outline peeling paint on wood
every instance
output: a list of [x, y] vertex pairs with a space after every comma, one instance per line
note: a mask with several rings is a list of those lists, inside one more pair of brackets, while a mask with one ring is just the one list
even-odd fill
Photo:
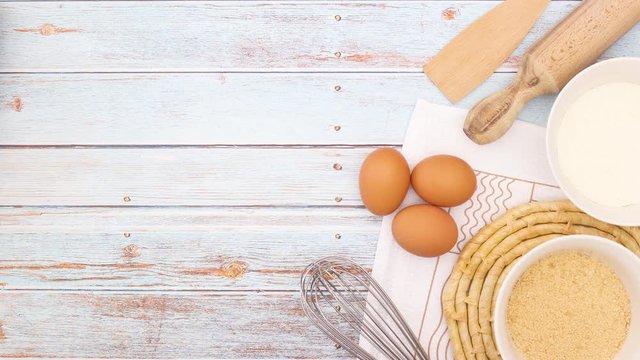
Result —
[[442, 12], [442, 18], [445, 20], [449, 21], [453, 20], [459, 15], [459, 11], [457, 8], [453, 7], [451, 7], [444, 9]]
[[[21, 329], [17, 334], [7, 332], [0, 351], [0, 357], [18, 354], [52, 354], [56, 357], [73, 358], [91, 357], [132, 358], [307, 358], [349, 358], [344, 350], [336, 350], [330, 340], [312, 325], [301, 310], [297, 292], [272, 293], [194, 292], [151, 294], [112, 292], [63, 292], [0, 292], [0, 316], [6, 328]], [[55, 309], [55, 314], [33, 310], [37, 308]], [[65, 336], [58, 336], [63, 328]]]
[[67, 278], [47, 278], [43, 277], [42, 279], [47, 281], [54, 282], [103, 282], [107, 283], [116, 280], [126, 280], [130, 278], [123, 276], [105, 276], [103, 277], [89, 277]]
[[56, 269], [86, 269], [86, 264], [68, 263], [59, 263], [61, 264], [45, 265], [0, 265], [0, 270], [35, 270]]
[[372, 60], [372, 59], [376, 58], [376, 55], [372, 54], [352, 54], [354, 55], [349, 55], [344, 58], [346, 61], [365, 62], [365, 63]]
[[130, 244], [123, 248], [123, 257], [127, 259], [135, 258], [140, 256], [140, 251], [139, 247], [134, 244]]
[[[10, 98], [15, 94], [29, 94], [29, 106], [21, 113], [0, 106], [0, 116], [3, 120], [0, 135], [0, 145], [76, 145], [161, 144], [165, 145], [320, 144], [401, 144], [417, 97], [443, 104], [450, 103], [423, 74], [378, 74], [344, 73], [334, 74], [220, 73], [216, 74], [141, 74], [133, 79], [129, 74], [0, 74], [0, 98]], [[469, 108], [485, 95], [506, 86], [513, 78], [512, 74], [499, 73], [493, 76], [457, 105]], [[532, 100], [520, 115], [520, 119], [544, 125], [554, 97], [548, 96]], [[334, 84], [341, 85], [340, 100], [336, 99]], [[147, 131], [149, 119], [153, 119], [153, 131]], [[133, 195], [125, 192], [119, 195], [124, 202], [124, 195]], [[131, 204], [137, 199], [130, 197]], [[224, 75], [224, 84], [219, 80]]]
[[243, 277], [248, 270], [248, 263], [241, 261], [230, 261], [224, 263], [219, 267], [211, 267], [195, 269], [191, 269], [182, 271], [183, 274], [192, 275], [219, 276], [232, 279], [237, 279]]
[[[6, 289], [61, 289], [65, 288], [99, 289], [110, 288], [182, 290], [186, 289], [285, 290], [297, 290], [300, 272], [310, 263], [323, 256], [338, 254], [352, 258], [368, 268], [372, 265], [380, 220], [363, 209], [328, 209], [236, 208], [204, 209], [103, 208], [17, 209], [0, 209], [0, 248], [4, 249], [0, 261], [0, 281], [7, 283]], [[121, 234], [122, 226], [135, 230], [136, 247], [144, 252], [144, 263], [132, 262], [132, 258], [123, 257], [122, 250], [131, 245]], [[335, 232], [342, 234], [340, 242], [335, 241]], [[58, 263], [52, 264], [45, 259], [57, 259]]]
[[[353, 258], [370, 271], [381, 220], [362, 209], [357, 192], [357, 169], [365, 154], [380, 144], [400, 145], [416, 97], [449, 104], [421, 72], [421, 66], [462, 29], [497, 3], [496, 1], [438, 1], [320, 2], [230, 2], [218, 1], [166, 2], [0, 2], [2, 55], [0, 61], [0, 116], [2, 123], [0, 158], [0, 206], [0, 223], [0, 357], [229, 358], [348, 358], [347, 353], [335, 346], [306, 319], [299, 303], [298, 280], [307, 263], [333, 253]], [[460, 104], [464, 108], [510, 81], [524, 49], [577, 5], [576, 1], [554, 1], [523, 43], [492, 78]], [[613, 46], [603, 57], [640, 55], [640, 27]], [[522, 114], [523, 119], [544, 124], [552, 97], [535, 100]]]
[[426, 57], [418, 56], [420, 57], [410, 57], [395, 53], [357, 53], [349, 55], [343, 56], [344, 61], [355, 62], [363, 64], [388, 63], [389, 66], [400, 67], [419, 67], [423, 65]]
[[[433, 56], [456, 34], [496, 5], [497, 1], [397, 1], [283, 2], [193, 1], [188, 3], [135, 1], [75, 2], [48, 1], [44, 2], [0, 3], [3, 55], [0, 59], [0, 71], [148, 71], [152, 69], [175, 71], [204, 71], [232, 69], [251, 71], [258, 69], [285, 69], [289, 71], [388, 70], [420, 73], [423, 60]], [[537, 39], [578, 5], [578, 1], [553, 1], [514, 54], [519, 56]], [[640, 41], [640, 29], [636, 28], [607, 51], [605, 57], [638, 55], [637, 45]], [[51, 46], [51, 41], [25, 41], [25, 32], [59, 40], [58, 46]], [[362, 56], [375, 55], [367, 62], [344, 59], [349, 54]], [[514, 71], [515, 65], [506, 63], [499, 71]], [[48, 18], [50, 23], [33, 26]], [[340, 14], [342, 20], [336, 23], [335, 14]], [[342, 52], [341, 58], [333, 56], [336, 51]], [[152, 34], [162, 34], [160, 39]]]
[[16, 112], [21, 112], [23, 107], [23, 105], [22, 101], [20, 97], [14, 96], [13, 99], [13, 101], [9, 103], [9, 106]]
[[330, 60], [331, 60], [330, 53], [331, 52], [327, 52], [323, 55], [305, 54], [300, 54], [295, 56], [295, 59], [300, 60], [310, 60], [318, 62], [326, 62]]
[[39, 354], [27, 352], [20, 352], [18, 353], [0, 353], [0, 358], [52, 358], [56, 357], [55, 355], [51, 355]]
[[67, 28], [58, 27], [52, 24], [44, 24], [36, 28], [18, 28], [13, 31], [26, 33], [24, 32], [38, 33], [43, 36], [50, 36], [59, 34], [64, 33], [77, 32], [81, 31], [79, 29]]
[[159, 317], [164, 317], [169, 313], [191, 313], [195, 311], [195, 306], [181, 302], [179, 299], [171, 298], [155, 295], [145, 295], [137, 297], [132, 296], [120, 298], [121, 297], [97, 296], [87, 296], [90, 302], [101, 315], [111, 317], [120, 317], [118, 318], [128, 317], [145, 320], [156, 319]]
[[376, 147], [358, 147], [341, 149], [339, 160], [344, 169], [337, 173], [332, 166], [336, 159], [324, 147], [298, 148], [263, 147], [177, 148], [146, 148], [18, 148], [0, 149], [0, 169], [12, 169], [3, 173], [0, 191], [0, 205], [64, 206], [73, 205], [122, 206], [122, 192], [129, 193], [136, 205], [224, 206], [228, 205], [281, 206], [335, 205], [362, 206], [357, 183], [357, 172], [362, 160]]
[[84, 270], [88, 267], [110, 268], [123, 269], [145, 269], [153, 266], [152, 264], [136, 263], [95, 264], [72, 263], [59, 263], [61, 264], [45, 265], [0, 265], [0, 270]]

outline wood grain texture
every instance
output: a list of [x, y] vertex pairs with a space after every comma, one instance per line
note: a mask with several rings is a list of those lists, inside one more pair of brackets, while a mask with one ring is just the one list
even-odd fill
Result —
[[[463, 2], [455, 1], [413, 1], [293, 2], [195, 1], [53, 2], [0, 2], [0, 33], [2, 37], [0, 61], [0, 71], [195, 71], [275, 69], [302, 70], [360, 70], [371, 71], [390, 70], [420, 72], [422, 65], [460, 31], [498, 3], [490, 1]], [[552, 3], [529, 35], [500, 71], [511, 71], [526, 48], [579, 3], [575, 1], [557, 1]], [[637, 43], [640, 39], [640, 29], [636, 29], [614, 46], [604, 57], [638, 55]]]
[[[377, 144], [399, 145], [417, 97], [447, 103], [419, 68], [457, 33], [499, 2], [497, 1], [430, 1], [0, 1], [0, 331], [0, 357], [241, 358], [336, 358], [347, 357], [304, 318], [296, 291], [299, 271], [316, 257], [333, 254], [349, 256], [371, 267], [380, 221], [362, 208], [357, 191], [357, 170], [362, 159]], [[460, 105], [465, 107], [508, 82], [525, 49], [579, 3], [575, 1], [554, 1], [521, 46], [495, 75]], [[640, 56], [640, 29], [635, 29], [603, 56]], [[533, 102], [521, 118], [543, 125], [552, 97]]]
[[309, 263], [328, 255], [349, 256], [367, 267], [372, 266], [381, 218], [370, 215], [365, 209], [325, 209], [195, 208], [178, 209], [166, 208], [59, 208], [0, 208], [0, 289], [124, 289], [213, 290], [298, 290], [300, 273]]
[[[229, 144], [401, 144], [417, 98], [448, 104], [447, 99], [421, 74], [365, 74], [359, 73], [321, 74], [286, 74], [208, 73], [204, 74], [38, 74], [0, 75], [0, 145], [95, 145], [164, 144], [168, 145]], [[510, 82], [514, 74], [496, 74], [458, 105], [469, 108], [485, 94], [499, 89]], [[539, 124], [544, 124], [553, 99], [549, 97], [533, 102], [520, 118]]]
[[204, 206], [306, 206], [310, 205], [335, 206], [361, 206], [358, 188], [358, 170], [363, 158], [374, 149], [369, 147], [317, 148], [240, 147], [214, 148], [155, 148], [38, 148], [0, 149], [0, 167], [3, 171], [0, 186], [0, 205], [11, 206], [80, 206], [84, 205], [101, 206], [169, 206], [199, 205]]
[[86, 357], [145, 358], [337, 358], [346, 357], [347, 353], [338, 349], [306, 319], [299, 304], [299, 296], [296, 292], [256, 293], [214, 293], [206, 292], [188, 293], [54, 292], [22, 292], [2, 291], [0, 295], [0, 328], [0, 357], [55, 357], [78, 358]]

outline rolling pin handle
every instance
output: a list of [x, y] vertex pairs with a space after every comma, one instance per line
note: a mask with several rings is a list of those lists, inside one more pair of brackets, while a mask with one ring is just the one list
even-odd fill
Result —
[[529, 58], [525, 56], [516, 78], [508, 87], [485, 98], [479, 102], [469, 111], [464, 124], [464, 133], [473, 141], [478, 144], [485, 144], [493, 142], [503, 135], [512, 125], [520, 111], [529, 100], [543, 94], [558, 91], [557, 87], [553, 81], [541, 78]]
[[506, 89], [487, 97], [471, 109], [465, 122], [464, 131], [469, 138], [480, 145], [495, 141], [508, 130], [516, 118], [518, 113], [527, 101], [537, 96], [558, 92], [572, 78], [583, 69], [596, 61], [599, 56], [619, 38], [640, 22], [640, 0], [590, 0], [584, 1], [551, 31], [529, 48], [525, 54], [516, 80]]

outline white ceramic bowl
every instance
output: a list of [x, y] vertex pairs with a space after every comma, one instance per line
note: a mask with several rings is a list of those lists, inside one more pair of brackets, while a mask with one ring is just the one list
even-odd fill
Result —
[[547, 126], [547, 153], [553, 174], [565, 194], [581, 209], [592, 216], [609, 223], [628, 226], [640, 225], [640, 204], [622, 207], [614, 207], [598, 204], [579, 192], [566, 178], [559, 165], [557, 143], [559, 128], [566, 112], [571, 104], [579, 97], [587, 91], [604, 84], [612, 82], [629, 82], [640, 84], [640, 58], [615, 58], [592, 65], [575, 76], [560, 92], [552, 107]]
[[640, 359], [640, 306], [640, 280], [638, 276], [640, 272], [640, 258], [621, 245], [610, 240], [588, 235], [569, 235], [550, 240], [538, 246], [527, 253], [517, 262], [506, 276], [503, 283], [498, 291], [493, 318], [494, 335], [497, 347], [504, 360], [523, 360], [511, 342], [507, 327], [507, 322], [506, 318], [508, 301], [514, 286], [525, 270], [538, 260], [558, 251], [569, 250], [578, 250], [583, 251], [606, 263], [616, 272], [626, 289], [631, 301], [631, 322], [629, 332], [621, 350], [614, 360], [629, 360]]

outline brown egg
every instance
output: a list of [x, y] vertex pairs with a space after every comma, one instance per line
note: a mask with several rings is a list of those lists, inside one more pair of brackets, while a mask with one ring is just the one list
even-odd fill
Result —
[[398, 244], [403, 248], [414, 255], [426, 257], [432, 257], [439, 256], [449, 251], [456, 244], [458, 233], [458, 228], [453, 218], [445, 211], [440, 208], [429, 205], [423, 204], [410, 206], [403, 209], [394, 217], [392, 224], [392, 232]]
[[374, 151], [365, 159], [360, 170], [359, 183], [361, 197], [364, 204], [371, 212], [377, 215], [387, 215], [395, 211], [401, 204], [408, 190], [410, 182], [410, 170], [407, 162], [401, 153], [394, 149], [390, 148], [382, 148]]
[[449, 155], [434, 155], [423, 160], [415, 166], [411, 175], [411, 184], [418, 195], [427, 202], [433, 205], [444, 207], [450, 207], [459, 205], [469, 200], [475, 191], [477, 186], [475, 172], [465, 161], [457, 157]]

